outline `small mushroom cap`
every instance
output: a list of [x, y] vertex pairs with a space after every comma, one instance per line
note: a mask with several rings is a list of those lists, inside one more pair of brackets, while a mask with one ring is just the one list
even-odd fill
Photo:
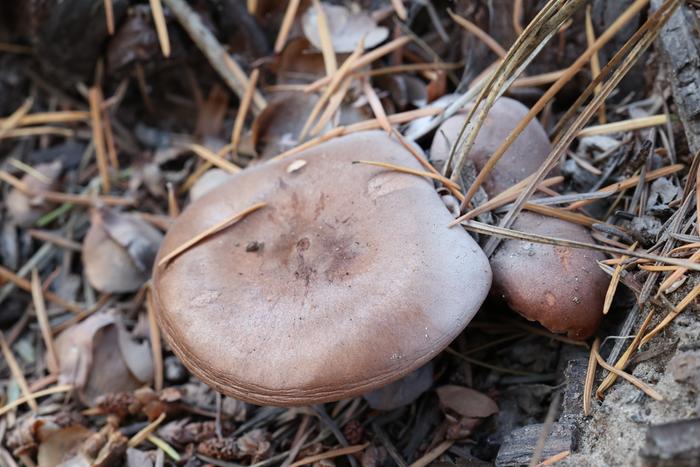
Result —
[[[495, 166], [483, 186], [489, 196], [494, 196], [515, 184], [536, 171], [551, 149], [547, 134], [537, 120], [532, 120]], [[477, 170], [481, 170], [491, 156], [495, 152], [511, 131], [528, 114], [528, 108], [516, 100], [503, 97], [497, 100], [489, 112], [469, 154], [469, 158], [474, 161]], [[445, 163], [465, 121], [465, 114], [458, 114], [445, 121], [437, 130], [431, 146], [431, 159], [438, 167]]]
[[487, 259], [475, 242], [461, 229], [447, 228], [452, 219], [430, 182], [421, 177], [352, 162], [363, 158], [420, 169], [412, 154], [382, 132], [365, 132], [338, 138], [307, 150], [295, 157], [273, 161], [242, 171], [229, 182], [189, 205], [168, 232], [158, 255], [160, 259], [204, 230], [261, 201], [268, 205], [244, 218], [240, 222], [190, 248], [167, 265], [154, 268], [153, 304], [164, 334], [177, 355], [194, 374], [223, 394], [252, 403], [276, 405], [305, 405], [340, 399], [364, 393], [399, 379], [435, 356], [459, 334], [481, 305], [490, 288], [491, 274]]
[[[491, 258], [494, 281], [494, 293], [503, 298], [509, 307], [531, 320], [537, 321], [554, 333], [565, 333], [572, 339], [582, 340], [591, 336], [596, 330], [602, 317], [603, 303], [609, 280], [595, 262], [606, 259], [602, 252], [514, 240], [503, 241]], [[588, 243], [594, 243], [590, 233], [582, 226], [565, 221], [525, 211], [520, 213], [512, 228], [525, 232], [551, 236]]]

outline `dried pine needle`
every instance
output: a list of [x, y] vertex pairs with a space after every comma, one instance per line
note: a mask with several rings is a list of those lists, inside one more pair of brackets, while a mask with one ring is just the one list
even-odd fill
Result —
[[363, 90], [372, 111], [384, 131], [391, 135], [393, 130], [388, 120], [387, 115], [381, 103], [381, 102], [374, 89], [371, 85], [368, 80], [364, 80], [363, 85]]
[[[29, 281], [19, 276], [10, 270], [0, 265], [0, 278], [13, 283], [18, 287], [30, 293], [32, 289]], [[83, 313], [85, 310], [78, 306], [65, 300], [59, 296], [49, 291], [45, 291], [44, 294], [45, 299], [65, 309], [77, 314]]]
[[[595, 41], [595, 34], [591, 17], [591, 5], [587, 5], [585, 16], [585, 29], [588, 48], [589, 46], [590, 48]], [[595, 77], [599, 75], [601, 70], [598, 52], [594, 52], [590, 58], [591, 72], [592, 76]], [[606, 123], [606, 113], [605, 102], [598, 108], [598, 118], [601, 125]], [[595, 94], [599, 94], [603, 86], [599, 83], [595, 88]]]
[[151, 350], [153, 356], [154, 366], [154, 388], [157, 392], [163, 389], [164, 379], [164, 366], [161, 343], [160, 329], [157, 322], [153, 305], [150, 290], [147, 291], [146, 306], [149, 326]]
[[164, 421], [166, 417], [166, 413], [162, 412], [157, 418], [142, 429], [129, 439], [128, 444], [129, 447], [133, 448], [137, 446], [146, 440], [149, 435], [153, 433], [160, 424]]
[[698, 283], [678, 304], [673, 311], [666, 316], [656, 327], [642, 338], [640, 345], [643, 345], [647, 343], [655, 336], [668, 326], [678, 315], [700, 295], [700, 283]]
[[206, 161], [231, 174], [235, 174], [241, 171], [242, 169], [236, 165], [220, 156], [209, 149], [199, 144], [193, 143], [189, 143], [184, 146]]
[[108, 166], [101, 115], [102, 93], [100, 89], [96, 87], [91, 87], [88, 94], [89, 99], [93, 142], [95, 149], [98, 169], [102, 182], [102, 189], [106, 192], [111, 191], [111, 183], [109, 175]]
[[402, 0], [391, 0], [392, 6], [397, 16], [403, 21], [405, 21], [408, 17], [408, 13], [404, 4]]
[[8, 130], [1, 134], [0, 135], [0, 140], [11, 138], [19, 138], [29, 136], [34, 136], [49, 135], [62, 136], [68, 138], [74, 136], [74, 131], [64, 128], [52, 126], [35, 126], [37, 127], [20, 128], [16, 128]]
[[304, 458], [289, 465], [289, 467], [299, 467], [308, 464], [312, 464], [324, 460], [352, 454], [362, 451], [369, 446], [370, 443], [366, 443], [361, 445], [356, 445], [335, 449], [322, 453]]
[[47, 185], [51, 185], [52, 181], [51, 179], [31, 166], [25, 163], [14, 158], [10, 158], [8, 161], [10, 165], [11, 165], [27, 174], [31, 175], [34, 178]]
[[601, 357], [596, 349], [592, 347], [592, 353], [594, 354], [598, 364], [607, 370], [625, 379], [648, 395], [650, 397], [658, 401], [663, 401], [663, 396], [655, 390], [634, 376], [610, 365]]
[[150, 5], [154, 23], [156, 28], [157, 34], [162, 52], [164, 57], [169, 57], [171, 52], [170, 42], [167, 29], [167, 25], [162, 5], [161, 0], [150, 0]]
[[374, 166], [409, 174], [433, 179], [439, 181], [448, 187], [454, 188], [458, 188], [458, 185], [441, 175], [436, 173], [418, 170], [407, 167], [399, 166], [394, 164], [375, 161], [363, 160], [357, 160], [352, 162], [355, 164], [362, 164]]
[[604, 135], [614, 133], [618, 133], [637, 130], [667, 124], [669, 120], [666, 114], [643, 117], [599, 125], [587, 127], [578, 132], [577, 136], [580, 137], [598, 135]]
[[37, 269], [33, 269], [31, 279], [31, 292], [35, 311], [47, 352], [47, 367], [51, 373], [57, 375], [60, 369], [58, 357], [55, 350], [54, 342], [43, 296], [42, 288]]
[[68, 392], [72, 390], [73, 386], [69, 384], [66, 384], [31, 393], [30, 395], [19, 398], [11, 402], [0, 408], [0, 416], [2, 416], [8, 412], [30, 401], [34, 401], [39, 398], [57, 393]]
[[0, 332], [0, 347], [6, 363], [13, 377], [20, 388], [32, 410], [36, 412], [38, 409], [38, 405], [33, 397], [31, 397], [31, 392], [23, 373], [2, 332]]
[[552, 465], [565, 459], [569, 456], [570, 456], [571, 452], [570, 450], [565, 450], [546, 459], [537, 465], [540, 466], [547, 466]]
[[598, 351], [600, 343], [600, 339], [596, 337], [590, 351], [589, 358], [584, 386], [583, 399], [583, 412], [584, 416], [589, 416], [591, 413], [591, 402], [593, 385], [595, 378], [596, 368], [597, 364], [596, 353]]
[[503, 59], [507, 55], [507, 51], [492, 37], [472, 22], [455, 13], [450, 9], [448, 7], [447, 11], [451, 18], [464, 29], [474, 35], [498, 56]]
[[409, 467], [426, 467], [429, 465], [450, 448], [454, 444], [454, 440], [445, 440], [411, 464]]
[[250, 107], [256, 88], [259, 75], [259, 69], [255, 67], [252, 71], [249, 79], [247, 83], [244, 95], [240, 102], [240, 105], [236, 115], [231, 137], [231, 153], [236, 154], [239, 146], [246, 116]]
[[181, 254], [207, 238], [233, 225], [244, 218], [249, 214], [266, 206], [268, 203], [259, 202], [237, 213], [199, 234], [173, 250], [159, 261], [158, 267], [162, 267], [167, 264]]
[[314, 9], [316, 10], [317, 25], [319, 37], [321, 44], [321, 49], [327, 76], [333, 75], [337, 69], [337, 62], [335, 52], [333, 46], [328, 20], [324, 8], [319, 0], [312, 0]]
[[279, 54], [283, 50], [293, 24], [301, 0], [289, 0], [277, 38], [276, 39], [274, 47], [274, 52]]
[[[603, 314], [607, 314], [612, 304], [613, 299], [618, 286], [622, 270], [624, 268], [624, 264], [628, 257], [627, 255], [622, 255], [620, 258], [620, 262], [616, 265], [607, 290], [604, 302], [603, 310]], [[635, 250], [637, 246], [637, 241], [631, 247], [630, 245], [630, 250]]]
[[33, 104], [33, 98], [29, 97], [24, 101], [22, 105], [18, 108], [8, 117], [0, 121], [0, 139], [10, 130], [14, 128], [18, 125], [22, 118], [24, 118], [31, 108]]
[[[658, 294], [664, 293], [677, 281], [688, 271], [683, 268], [678, 268], [663, 281], [659, 287], [659, 291]], [[698, 250], [687, 260], [696, 263], [700, 260], [700, 250]]]

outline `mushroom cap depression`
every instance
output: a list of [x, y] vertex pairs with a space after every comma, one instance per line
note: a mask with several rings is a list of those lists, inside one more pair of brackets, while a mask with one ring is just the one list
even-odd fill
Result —
[[273, 405], [308, 405], [358, 395], [390, 383], [424, 364], [450, 343], [469, 322], [487, 296], [491, 283], [491, 271], [485, 255], [465, 231], [447, 228], [452, 218], [429, 180], [417, 176], [351, 162], [362, 158], [421, 169], [412, 154], [382, 132], [365, 132], [338, 138], [306, 150], [295, 157], [273, 161], [245, 170], [189, 206], [170, 228], [159, 253], [160, 259], [204, 230], [261, 201], [268, 205], [248, 215], [238, 223], [198, 243], [166, 265], [154, 268], [153, 302], [160, 324], [174, 351], [194, 374], [223, 394], [249, 402]]

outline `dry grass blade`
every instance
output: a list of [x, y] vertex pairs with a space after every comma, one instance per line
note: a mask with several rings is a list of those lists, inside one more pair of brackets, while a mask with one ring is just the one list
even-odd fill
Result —
[[274, 53], [280, 53], [284, 48], [298, 10], [301, 0], [289, 0], [284, 15], [283, 20], [274, 45]]
[[149, 434], [146, 439], [161, 450], [176, 462], [180, 462], [181, 457], [175, 449], [162, 439], [153, 434]]
[[10, 158], [8, 161], [10, 165], [11, 165], [38, 180], [42, 182], [43, 184], [50, 185], [52, 182], [51, 178], [47, 177], [39, 171], [35, 169], [31, 166], [23, 162], [13, 158]]
[[679, 303], [672, 312], [667, 315], [656, 327], [642, 338], [640, 345], [643, 345], [647, 343], [655, 336], [668, 326], [678, 315], [700, 295], [700, 283], [698, 283]]
[[318, 0], [312, 0], [314, 9], [316, 10], [317, 20], [317, 25], [319, 37], [321, 44], [321, 49], [327, 76], [331, 76], [337, 71], [337, 62], [335, 52], [333, 46], [328, 20], [326, 13], [320, 1]]
[[448, 187], [455, 188], [459, 188], [456, 184], [442, 175], [431, 172], [423, 171], [406, 167], [399, 166], [394, 164], [375, 161], [363, 160], [353, 161], [353, 164], [361, 164], [374, 166], [404, 173], [428, 178], [439, 181]]
[[154, 368], [154, 388], [157, 392], [163, 389], [164, 379], [164, 365], [162, 351], [160, 331], [153, 306], [152, 299], [149, 286], [149, 291], [147, 291], [146, 305], [149, 327], [151, 350], [153, 356]]
[[596, 338], [590, 350], [586, 375], [583, 392], [583, 415], [588, 417], [591, 413], [591, 402], [593, 385], [595, 378], [597, 360], [595, 355], [599, 348], [600, 339]]
[[663, 396], [655, 390], [634, 376], [610, 365], [602, 358], [596, 349], [592, 348], [592, 350], [599, 365], [611, 372], [625, 379], [648, 395], [650, 397], [658, 401], [663, 401]]
[[[595, 34], [591, 17], [591, 5], [586, 6], [585, 27], [586, 36], [588, 47], [591, 47], [595, 40]], [[595, 77], [599, 75], [601, 70], [599, 57], [597, 52], [592, 55], [590, 60], [591, 72], [592, 76]], [[598, 120], [601, 125], [606, 123], [606, 113], [605, 104], [602, 104], [598, 111]], [[598, 94], [602, 88], [599, 83], [595, 88], [595, 93]]]
[[[0, 265], [0, 277], [8, 281], [13, 283], [18, 287], [30, 293], [31, 293], [32, 289], [30, 282], [14, 273], [8, 269]], [[43, 296], [49, 301], [65, 309], [77, 314], [84, 313], [85, 310], [78, 306], [65, 300], [52, 292], [46, 291]]]
[[34, 401], [39, 398], [54, 394], [72, 391], [73, 385], [65, 384], [32, 393], [28, 396], [24, 396], [13, 401], [0, 408], [0, 416], [4, 415], [8, 412], [30, 401]]
[[[620, 261], [616, 266], [612, 275], [606, 294], [604, 302], [603, 310], [603, 314], [607, 314], [609, 311], [619, 283], [621, 274], [625, 264], [624, 264], [628, 257], [627, 255], [623, 255], [620, 257]], [[637, 242], [630, 246], [631, 251], [635, 250], [637, 246]]]
[[150, 0], [151, 11], [162, 53], [164, 57], [169, 57], [171, 52], [170, 42], [167, 29], [167, 25], [162, 5], [161, 0]]
[[154, 420], [142, 429], [129, 439], [128, 444], [129, 447], [134, 448], [146, 440], [158, 427], [166, 418], [166, 414], [167, 413], [163, 412]]
[[556, 81], [564, 74], [566, 70], [558, 70], [550, 72], [537, 75], [529, 76], [518, 78], [512, 82], [510, 88], [527, 87], [535, 87], [543, 85], [552, 83]]
[[159, 261], [158, 267], [162, 267], [166, 265], [175, 258], [194, 246], [209, 237], [233, 225], [244, 218], [249, 214], [266, 206], [267, 204], [263, 202], [259, 202], [233, 215], [199, 234], [173, 250]]
[[468, 230], [483, 234], [505, 238], [566, 247], [595, 250], [617, 255], [627, 255], [634, 257], [670, 264], [687, 268], [696, 271], [700, 271], [700, 264], [692, 263], [685, 260], [657, 255], [643, 252], [634, 251], [608, 246], [570, 240], [548, 236], [522, 232], [498, 226], [493, 226], [476, 221], [468, 220], [460, 223]]
[[660, 115], [655, 115], [599, 125], [588, 127], [583, 129], [578, 133], [578, 137], [601, 135], [631, 131], [667, 124], [669, 120], [667, 115], [664, 114]]
[[97, 87], [92, 87], [89, 91], [89, 100], [91, 120], [92, 136], [99, 173], [102, 181], [102, 187], [103, 191], [107, 192], [111, 191], [111, 183], [109, 173], [107, 156], [104, 138], [104, 133], [102, 124], [101, 109], [101, 105], [103, 100], [101, 90]]
[[113, 35], [115, 31], [114, 17], [113, 4], [113, 0], [103, 0], [103, 6], [105, 13], [105, 18], [107, 29], [108, 35]]
[[447, 11], [451, 18], [458, 24], [467, 31], [473, 34], [498, 56], [503, 58], [507, 55], [507, 51], [491, 36], [480, 28], [477, 25], [455, 13], [450, 9], [448, 7]]
[[242, 169], [236, 165], [220, 156], [204, 146], [194, 143], [189, 143], [184, 146], [185, 147], [206, 161], [219, 168], [231, 174], [235, 174], [241, 171]]
[[0, 348], [12, 375], [31, 408], [35, 413], [38, 409], [38, 405], [35, 400], [31, 396], [31, 392], [23, 373], [8, 344], [2, 332], [0, 332]]
[[303, 465], [312, 464], [324, 460], [352, 454], [362, 451], [369, 446], [369, 442], [364, 444], [345, 447], [336, 449], [319, 454], [307, 457], [291, 464], [289, 467], [299, 467]]
[[247, 115], [253, 96], [255, 92], [259, 75], [259, 69], [255, 68], [251, 73], [250, 78], [247, 83], [244, 96], [241, 100], [239, 108], [237, 112], [232, 132], [231, 141], [231, 153], [234, 154], [238, 151], [246, 115]]
[[454, 440], [445, 440], [438, 445], [430, 451], [425, 454], [420, 458], [411, 464], [410, 463], [410, 467], [426, 467], [429, 465], [441, 455], [449, 449], [454, 444]]
[[31, 291], [34, 308], [47, 352], [47, 367], [51, 373], [57, 375], [59, 371], [59, 361], [55, 349], [53, 337], [43, 296], [41, 284], [37, 270], [33, 268], [31, 279]]

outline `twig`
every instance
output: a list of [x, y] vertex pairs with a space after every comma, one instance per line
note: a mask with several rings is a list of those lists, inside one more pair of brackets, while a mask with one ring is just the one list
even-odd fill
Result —
[[[245, 95], [245, 89], [248, 79], [241, 67], [236, 63], [202, 22], [198, 14], [189, 6], [185, 0], [162, 0], [170, 8], [184, 29], [206, 57], [214, 68], [231, 90], [241, 98]], [[253, 98], [253, 112], [257, 115], [265, 107], [266, 102], [262, 94], [256, 91]]]
[[37, 269], [32, 269], [31, 292], [35, 311], [47, 353], [47, 366], [51, 374], [57, 375], [60, 369], [58, 357], [55, 349], [53, 337], [43, 296], [41, 284]]

